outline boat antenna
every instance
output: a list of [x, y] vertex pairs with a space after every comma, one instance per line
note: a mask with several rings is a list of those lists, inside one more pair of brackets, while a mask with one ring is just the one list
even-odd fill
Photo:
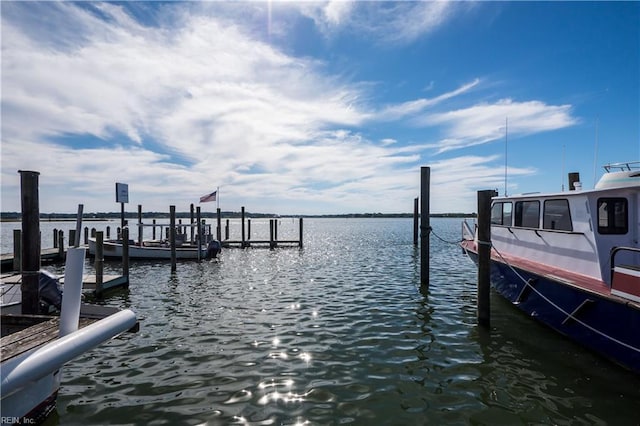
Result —
[[598, 143], [598, 129], [599, 119], [600, 118], [596, 117], [595, 130], [595, 139], [594, 156], [593, 177], [593, 185], [595, 188], [596, 182], [597, 165]]
[[504, 181], [504, 195], [506, 198], [507, 194], [507, 152], [508, 132], [508, 117], [505, 117], [505, 160]]

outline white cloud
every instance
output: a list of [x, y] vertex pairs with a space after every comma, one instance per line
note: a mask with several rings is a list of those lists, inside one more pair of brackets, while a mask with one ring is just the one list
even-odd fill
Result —
[[327, 37], [331, 38], [337, 33], [341, 32], [374, 39], [377, 43], [388, 45], [407, 44], [438, 29], [453, 16], [453, 12], [463, 6], [463, 2], [449, 1], [398, 1], [390, 2], [368, 1], [348, 1], [335, 0], [326, 2], [305, 2], [295, 3], [303, 15], [313, 20], [318, 29]]
[[428, 108], [436, 105], [444, 101], [465, 93], [476, 86], [480, 83], [480, 79], [475, 79], [475, 80], [460, 87], [454, 90], [430, 99], [424, 98], [389, 106], [383, 109], [377, 114], [377, 118], [381, 120], [396, 120], [409, 115], [413, 115], [423, 111]]
[[510, 99], [504, 99], [492, 104], [482, 103], [467, 108], [441, 113], [429, 114], [415, 121], [420, 125], [437, 126], [445, 126], [445, 137], [436, 146], [440, 152], [481, 144], [503, 138], [508, 127], [508, 135], [519, 136], [569, 127], [577, 123], [577, 119], [571, 115], [571, 105], [548, 105], [539, 101], [516, 102]]
[[[187, 205], [219, 185], [228, 209], [236, 209], [248, 200], [261, 203], [250, 210], [283, 213], [327, 213], [377, 211], [409, 211], [419, 183], [418, 165], [427, 145], [410, 145], [393, 134], [370, 141], [364, 133], [368, 125], [430, 113], [429, 109], [480, 85], [479, 79], [433, 98], [408, 101], [379, 109], [369, 104], [366, 82], [350, 82], [325, 73], [324, 64], [311, 58], [295, 57], [263, 41], [231, 18], [205, 12], [218, 4], [186, 4], [188, 8], [204, 8], [201, 14], [166, 5], [159, 7], [156, 26], [142, 25], [125, 12], [122, 6], [110, 3], [51, 3], [25, 4], [13, 3], [2, 11], [2, 210], [19, 210], [18, 168], [41, 171], [41, 211], [74, 211], [77, 203], [84, 203], [87, 211], [114, 211], [113, 183], [120, 180], [130, 184], [131, 204], [143, 204], [148, 210], [166, 210], [169, 204]], [[545, 104], [531, 102], [493, 108], [499, 111], [489, 114], [489, 107], [426, 115], [421, 125], [445, 126], [451, 139], [469, 142], [491, 133], [486, 130], [465, 133], [462, 123], [473, 121], [476, 112], [488, 119], [506, 111], [521, 111], [521, 119], [529, 118], [528, 131], [549, 128], [571, 119], [568, 111], [559, 106], [555, 116]], [[470, 188], [499, 179], [491, 158], [436, 161], [437, 196], [455, 201], [440, 204], [445, 211], [454, 208]], [[324, 4], [323, 19], [335, 26], [349, 25], [359, 7], [378, 8], [382, 5]], [[410, 7], [435, 8], [434, 15], [444, 17], [447, 6], [389, 4], [398, 14], [416, 12]], [[469, 177], [444, 178], [459, 168]], [[45, 16], [52, 17], [55, 24], [34, 25]], [[90, 135], [91, 145], [79, 146], [78, 139]], [[380, 9], [377, 18], [392, 11]], [[435, 25], [439, 20], [435, 18], [424, 25]]]

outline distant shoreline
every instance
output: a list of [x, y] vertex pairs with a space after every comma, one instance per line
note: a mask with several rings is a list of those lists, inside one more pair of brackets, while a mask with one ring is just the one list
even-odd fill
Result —
[[[413, 218], [413, 213], [392, 213], [388, 214], [378, 213], [361, 213], [339, 214], [315, 215], [280, 215], [264, 213], [255, 213], [245, 212], [245, 218]], [[109, 213], [92, 213], [84, 214], [82, 220], [85, 221], [113, 221], [120, 220], [122, 214], [118, 212], [111, 212]], [[63, 213], [52, 213], [48, 214], [41, 214], [40, 219], [41, 222], [54, 221], [76, 221], [76, 215]], [[478, 216], [474, 213], [432, 213], [429, 217], [440, 218], [469, 218]], [[21, 222], [21, 214], [16, 212], [4, 212], [0, 214], [0, 222]], [[147, 212], [142, 215], [143, 219], [169, 219], [169, 214], [161, 212]], [[226, 219], [233, 218], [241, 218], [241, 212], [221, 212], [222, 217]], [[176, 218], [182, 219], [191, 217], [190, 212], [176, 212]], [[216, 213], [206, 212], [208, 213], [201, 214], [201, 218], [206, 219], [217, 218]], [[126, 212], [125, 219], [138, 219], [137, 213]]]

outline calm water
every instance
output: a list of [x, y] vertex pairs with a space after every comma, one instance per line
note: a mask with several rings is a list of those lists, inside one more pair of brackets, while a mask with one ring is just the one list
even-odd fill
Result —
[[[113, 294], [101, 303], [135, 310], [141, 322], [141, 331], [116, 338], [66, 365], [56, 413], [47, 423], [52, 425], [123, 424], [157, 425], [280, 424], [390, 424], [394, 425], [451, 424], [611, 424], [620, 425], [640, 423], [640, 379], [585, 351], [530, 320], [493, 294], [491, 332], [478, 328], [475, 318], [475, 267], [456, 246], [431, 237], [431, 285], [427, 292], [419, 288], [419, 251], [412, 246], [412, 219], [310, 219], [305, 221], [305, 249], [225, 249], [218, 263], [181, 263], [173, 276], [168, 263], [132, 262], [130, 290]], [[434, 219], [434, 233], [452, 242], [460, 237], [460, 219]], [[279, 231], [280, 239], [297, 238], [297, 223], [283, 218]], [[51, 230], [56, 224], [42, 222], [43, 247], [51, 246]], [[255, 233], [268, 232], [268, 223], [253, 222]], [[3, 253], [10, 235], [10, 226], [3, 225]], [[119, 273], [119, 263], [107, 264], [107, 272]]]

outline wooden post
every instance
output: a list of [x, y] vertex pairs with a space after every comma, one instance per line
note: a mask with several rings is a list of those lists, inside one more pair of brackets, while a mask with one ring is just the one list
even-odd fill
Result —
[[278, 235], [278, 219], [274, 219], [274, 242], [276, 245], [277, 247]]
[[121, 228], [122, 230], [125, 226], [125, 203], [123, 202], [121, 202]]
[[241, 242], [241, 247], [244, 248], [246, 247], [245, 232], [245, 208], [243, 205], [241, 208], [241, 235], [242, 233]]
[[22, 233], [20, 229], [14, 229], [13, 232], [13, 270], [20, 272], [22, 271], [21, 266], [22, 266], [21, 257], [22, 252], [21, 245]]
[[428, 289], [430, 277], [429, 276], [429, 252], [430, 246], [429, 242], [431, 229], [430, 224], [430, 207], [429, 203], [430, 195], [430, 167], [421, 167], [421, 171], [420, 222], [420, 235], [421, 239], [420, 248], [420, 254], [421, 268], [420, 272], [421, 280], [421, 285], [424, 289]]
[[[250, 241], [251, 235], [251, 219], [247, 219], [247, 241]], [[246, 244], [249, 245], [249, 243]]]
[[173, 204], [170, 208], [170, 236], [171, 258], [171, 273], [176, 272], [177, 269], [176, 264], [176, 232], [175, 228], [176, 224], [175, 207]]
[[418, 247], [419, 225], [419, 199], [417, 196], [414, 200], [413, 226], [413, 236], [414, 246]]
[[69, 241], [68, 245], [69, 247], [73, 247], [75, 245], [76, 235], [76, 230], [74, 229], [70, 229], [69, 232]]
[[116, 232], [117, 240], [122, 240], [122, 229], [121, 227], [117, 227]]
[[[194, 221], [194, 205], [192, 202], [190, 205], [190, 225], [192, 225], [193, 225]], [[194, 241], [194, 227], [190, 226], [190, 241], [193, 245]], [[199, 217], [197, 222], [199, 225], [200, 220], [199, 221]], [[199, 240], [199, 241], [201, 245], [201, 240]]]
[[143, 245], [143, 236], [142, 215], [142, 206], [140, 203], [138, 206], [138, 244], [141, 248]]
[[299, 248], [303, 248], [303, 219], [301, 216], [299, 219]]
[[153, 223], [152, 230], [152, 240], [156, 240], [156, 219], [152, 219], [152, 225]]
[[39, 310], [39, 274], [41, 263], [41, 246], [39, 220], [39, 194], [38, 186], [39, 172], [20, 170], [21, 188], [22, 228], [21, 237], [21, 267], [22, 281], [21, 285], [22, 301], [22, 314], [38, 314]]
[[273, 249], [275, 247], [274, 242], [274, 220], [272, 219], [271, 218], [269, 222], [270, 228], [270, 244], [269, 242], [270, 249]]
[[89, 229], [90, 228], [86, 227], [84, 229], [84, 244], [87, 245], [88, 243], [89, 233]]
[[64, 240], [64, 233], [61, 229], [58, 232], [58, 246], [57, 246], [59, 251], [58, 254], [60, 259], [65, 259]]
[[122, 258], [123, 276], [125, 276], [127, 280], [127, 286], [129, 282], [129, 230], [127, 226], [122, 229]]
[[76, 219], [76, 229], [74, 241], [74, 247], [77, 247], [76, 248], [80, 246], [80, 235], [82, 228], [83, 208], [83, 204], [79, 204], [78, 207]]
[[485, 190], [477, 192], [478, 200], [478, 274], [477, 297], [477, 316], [478, 324], [488, 328], [490, 325], [490, 279], [491, 241], [491, 198], [497, 194], [492, 190]]
[[[203, 237], [202, 226], [200, 222], [201, 220], [201, 208], [199, 205], [196, 210], [197, 230], [197, 244], [196, 246], [198, 251], [197, 260], [199, 263], [201, 260], [201, 250], [203, 241]], [[191, 227], [193, 234], [193, 226], [192, 229]]]
[[58, 230], [59, 229], [55, 228], [53, 230], [53, 248], [57, 248], [58, 246]]
[[97, 237], [96, 236], [97, 231], [96, 228], [91, 228], [90, 235], [93, 238]]
[[110, 239], [110, 226], [107, 226], [106, 229], [106, 238], [107, 240]]
[[220, 241], [222, 240], [221, 235], [221, 229], [222, 231], [221, 224], [221, 209], [219, 208], [217, 208], [217, 223], [216, 236], [218, 241]]
[[228, 240], [229, 238], [229, 219], [226, 220], [225, 231], [225, 240]]
[[102, 296], [103, 290], [103, 284], [104, 262], [104, 248], [103, 250], [104, 233], [101, 231], [97, 231], [95, 235], [96, 248], [94, 264], [96, 276], [96, 287], [95, 292], [98, 297]]

